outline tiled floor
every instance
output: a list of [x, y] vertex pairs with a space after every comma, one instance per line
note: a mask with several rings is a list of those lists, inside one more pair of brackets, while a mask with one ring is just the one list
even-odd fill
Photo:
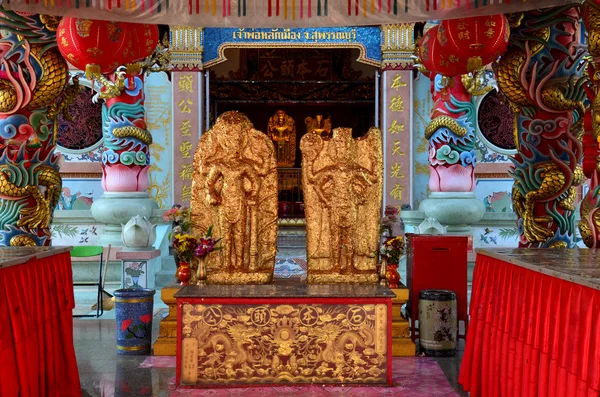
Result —
[[[81, 383], [84, 397], [141, 397], [145, 396], [168, 397], [172, 390], [172, 381], [175, 374], [175, 369], [171, 367], [165, 368], [154, 367], [148, 368], [139, 367], [147, 356], [119, 356], [116, 351], [115, 324], [114, 320], [108, 319], [75, 319], [74, 324], [74, 338]], [[467, 396], [457, 383], [458, 373], [464, 342], [460, 342], [458, 356], [451, 358], [440, 358], [436, 360], [442, 369], [451, 386], [457, 391], [460, 396]], [[154, 317], [153, 328], [153, 338], [158, 335], [159, 314]], [[419, 396], [436, 395], [429, 393], [423, 393], [408, 392], [399, 394], [403, 396]], [[326, 392], [326, 396], [348, 395], [341, 392]], [[282, 392], [278, 395], [285, 396], [290, 393]], [[426, 385], [420, 385], [421, 390]]]

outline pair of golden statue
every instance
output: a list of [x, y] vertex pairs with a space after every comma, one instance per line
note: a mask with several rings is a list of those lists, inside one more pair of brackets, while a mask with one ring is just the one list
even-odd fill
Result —
[[[193, 230], [201, 236], [213, 224], [213, 235], [223, 238], [223, 249], [209, 254], [206, 261], [208, 283], [225, 284], [259, 284], [272, 282], [276, 255], [278, 206], [277, 189], [277, 159], [278, 141], [273, 142], [267, 135], [255, 129], [249, 119], [243, 114], [233, 111], [221, 115], [211, 130], [203, 134], [195, 155], [191, 206]], [[335, 128], [330, 139], [324, 139], [316, 129], [302, 137], [300, 144], [302, 155], [302, 182], [304, 191], [307, 234], [308, 283], [378, 283], [377, 265], [383, 177], [381, 132], [374, 127], [360, 139], [353, 139], [350, 128]], [[285, 126], [287, 115], [278, 113], [276, 121]]]
[[[277, 167], [293, 167], [296, 159], [296, 129], [294, 119], [288, 115], [283, 110], [279, 110], [270, 118], [267, 129], [269, 138], [273, 141], [275, 147], [277, 163]], [[305, 118], [306, 129], [306, 133], [316, 133], [327, 139], [331, 138], [332, 134], [331, 121], [330, 117], [323, 119], [323, 115], [318, 115], [314, 118], [310, 117]]]

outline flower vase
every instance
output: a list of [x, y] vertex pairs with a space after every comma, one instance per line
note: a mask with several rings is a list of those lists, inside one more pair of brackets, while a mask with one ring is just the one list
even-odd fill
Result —
[[132, 276], [133, 287], [135, 288], [135, 287], [139, 288], [139, 276]]
[[200, 284], [205, 284], [207, 276], [205, 262], [206, 256], [204, 255], [198, 257], [197, 279], [199, 285]]
[[191, 271], [190, 266], [188, 263], [184, 262], [180, 262], [180, 266], [179, 266], [177, 275], [179, 280], [180, 280], [181, 285], [188, 285], [191, 277]]
[[387, 279], [389, 286], [389, 288], [394, 289], [399, 288], [399, 284], [401, 280], [400, 276], [398, 272], [398, 264], [387, 264]]

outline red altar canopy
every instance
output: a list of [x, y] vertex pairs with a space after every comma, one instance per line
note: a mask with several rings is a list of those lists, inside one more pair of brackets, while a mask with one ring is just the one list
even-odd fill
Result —
[[556, 6], [576, 2], [575, 0], [42, 0], [4, 0], [4, 7], [8, 10], [85, 18], [145, 23], [207, 27], [283, 28], [352, 26], [389, 24], [393, 23], [426, 21], [506, 13]]

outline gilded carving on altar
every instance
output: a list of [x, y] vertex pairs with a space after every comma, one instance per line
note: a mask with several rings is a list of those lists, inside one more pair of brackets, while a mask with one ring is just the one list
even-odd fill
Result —
[[387, 383], [388, 335], [387, 306], [383, 304], [314, 304], [220, 305], [184, 304], [182, 308], [182, 319], [181, 384], [194, 385], [261, 383], [269, 384], [284, 383], [346, 383], [383, 384]]
[[269, 137], [274, 143], [278, 167], [293, 167], [296, 159], [296, 132], [294, 120], [282, 110], [278, 110], [270, 119], [268, 125], [268, 133]]
[[276, 251], [278, 203], [277, 198], [277, 171], [274, 147], [267, 135], [255, 129], [250, 121], [244, 114], [232, 111], [221, 114], [211, 130], [202, 135], [194, 160], [191, 207], [192, 230], [194, 234], [204, 235], [212, 224], [214, 236], [222, 237], [223, 249], [209, 254], [206, 259], [207, 279], [209, 283], [222, 284], [260, 284], [272, 281]]
[[303, 137], [300, 144], [302, 155], [302, 181], [305, 200], [307, 239], [308, 281], [312, 283], [378, 283], [378, 276], [376, 272], [381, 208], [383, 189], [383, 161], [381, 135], [380, 129], [371, 128], [365, 136], [353, 140], [351, 128], [335, 128], [331, 139], [323, 139], [319, 134], [308, 134]]
[[322, 115], [318, 115], [314, 118], [310, 117], [310, 116], [305, 119], [306, 131], [307, 134], [312, 133], [318, 134], [323, 138], [330, 138], [332, 133], [332, 124], [330, 116], [324, 120]]

